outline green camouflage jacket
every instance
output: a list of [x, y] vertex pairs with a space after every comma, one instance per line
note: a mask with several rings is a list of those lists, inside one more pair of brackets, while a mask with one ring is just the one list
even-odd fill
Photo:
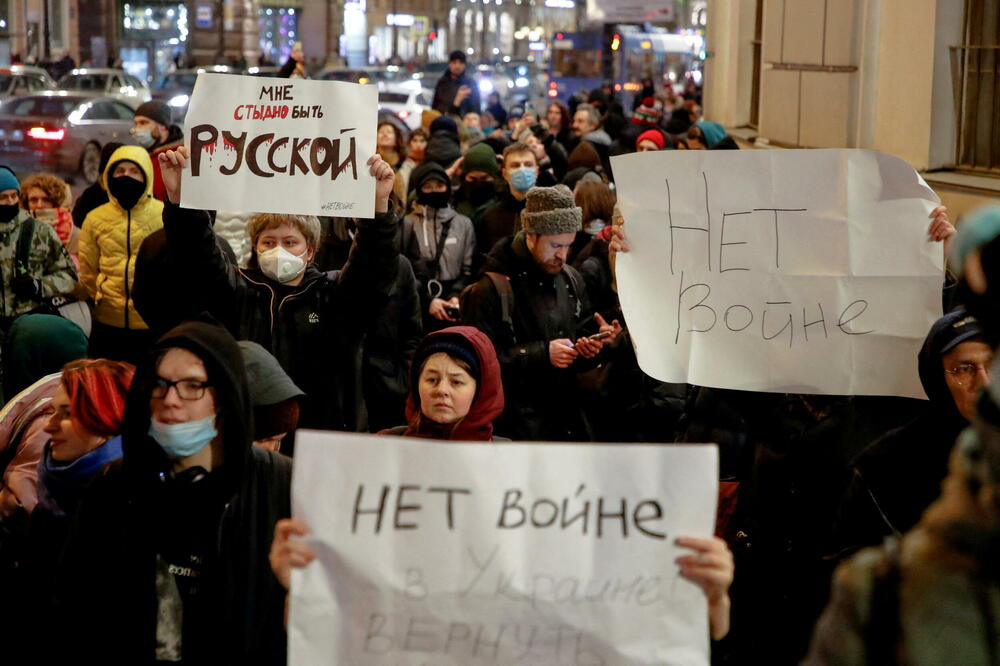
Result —
[[[28, 262], [29, 274], [42, 282], [42, 294], [44, 298], [71, 293], [77, 280], [77, 272], [66, 250], [53, 227], [43, 222], [36, 221]], [[15, 277], [15, 252], [22, 223], [31, 216], [22, 209], [12, 221], [0, 224], [0, 294], [0, 320], [9, 319], [39, 307], [43, 302], [36, 300], [23, 300], [16, 298], [11, 285]]]

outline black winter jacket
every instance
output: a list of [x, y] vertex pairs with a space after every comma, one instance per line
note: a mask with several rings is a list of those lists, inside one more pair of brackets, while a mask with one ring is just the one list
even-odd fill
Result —
[[[409, 388], [409, 366], [418, 345], [423, 336], [421, 301], [418, 292], [418, 282], [408, 258], [400, 254], [395, 282], [390, 289], [387, 302], [368, 331], [364, 343], [363, 383], [370, 431], [377, 432], [394, 426], [405, 419], [405, 406]], [[356, 229], [355, 221], [344, 218], [332, 218], [316, 259], [317, 268], [324, 271], [340, 269], [347, 260], [352, 243], [351, 233]]]
[[[268, 558], [275, 522], [290, 515], [291, 461], [285, 456], [251, 446], [252, 414], [243, 359], [235, 342], [221, 327], [193, 321], [175, 328], [160, 340], [153, 352], [180, 346], [202, 358], [216, 399], [217, 423], [222, 436], [223, 463], [200, 481], [183, 472], [174, 477], [171, 463], [161, 447], [147, 435], [150, 423], [150, 391], [156, 376], [159, 353], [151, 353], [137, 371], [127, 400], [123, 428], [123, 458], [104, 469], [82, 500], [59, 573], [57, 616], [74, 618], [60, 629], [60, 640], [44, 647], [58, 653], [38, 663], [94, 663], [137, 666], [155, 663], [159, 604], [164, 595], [157, 581], [158, 562], [174, 542], [178, 524], [209, 535], [198, 581], [200, 602], [193, 608], [184, 604], [184, 612], [197, 611], [204, 621], [183, 630], [184, 665], [284, 664], [286, 643], [283, 622], [285, 592], [270, 569]], [[180, 511], [178, 498], [191, 496], [201, 488], [211, 488], [212, 501]]]
[[[436, 110], [445, 115], [455, 115], [462, 116], [471, 112], [480, 113], [482, 109], [478, 85], [466, 72], [458, 77], [453, 77], [450, 71], [445, 71], [436, 84], [432, 105], [432, 109]], [[454, 100], [462, 84], [470, 87], [472, 93], [458, 106], [454, 106]]]
[[392, 211], [360, 222], [351, 255], [343, 270], [332, 274], [322, 273], [310, 265], [298, 287], [286, 287], [264, 276], [258, 268], [241, 269], [225, 260], [216, 244], [207, 213], [167, 204], [164, 213], [164, 227], [173, 256], [186, 256], [185, 264], [176, 269], [189, 272], [216, 303], [235, 308], [236, 326], [235, 337], [259, 343], [271, 352], [305, 394], [298, 427], [361, 432], [367, 428], [362, 383], [362, 345], [365, 334], [376, 318], [398, 273], [396, 219]]
[[[596, 367], [603, 354], [589, 360], [578, 358], [569, 368], [559, 369], [550, 364], [549, 341], [562, 338], [572, 339], [597, 332], [582, 278], [568, 265], [557, 275], [549, 275], [538, 268], [527, 249], [524, 232], [513, 238], [500, 241], [488, 257], [484, 270], [499, 273], [509, 278], [513, 293], [512, 328], [503, 322], [501, 298], [489, 277], [485, 276], [470, 287], [463, 296], [462, 319], [464, 324], [475, 326], [488, 335], [494, 343], [501, 366], [506, 398], [505, 412], [497, 422], [497, 432], [517, 440], [587, 441], [591, 434], [577, 396], [576, 374]], [[575, 274], [576, 289], [571, 274]]]

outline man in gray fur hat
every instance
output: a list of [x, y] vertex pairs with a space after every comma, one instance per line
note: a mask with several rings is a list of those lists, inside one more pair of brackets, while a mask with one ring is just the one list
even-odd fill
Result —
[[[617, 320], [609, 324], [591, 311], [582, 277], [566, 263], [567, 253], [582, 223], [582, 214], [567, 186], [530, 188], [521, 218], [523, 228], [514, 237], [501, 240], [488, 255], [484, 268], [486, 274], [463, 294], [462, 323], [478, 327], [493, 340], [502, 369], [507, 409], [496, 424], [498, 434], [517, 440], [584, 441], [591, 439], [590, 430], [578, 399], [576, 374], [596, 367], [602, 348], [614, 340], [621, 328]], [[608, 334], [598, 339], [588, 337], [600, 333]]]

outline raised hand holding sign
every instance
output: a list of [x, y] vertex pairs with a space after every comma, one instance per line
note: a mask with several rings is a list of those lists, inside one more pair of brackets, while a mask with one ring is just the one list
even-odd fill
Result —
[[376, 87], [338, 82], [292, 79], [278, 83], [256, 77], [202, 73], [195, 84], [187, 117], [188, 168], [181, 173], [184, 185], [181, 203], [188, 208], [254, 211], [314, 215], [344, 215], [354, 217], [372, 217], [376, 183], [359, 165], [360, 156], [374, 154], [378, 103]]

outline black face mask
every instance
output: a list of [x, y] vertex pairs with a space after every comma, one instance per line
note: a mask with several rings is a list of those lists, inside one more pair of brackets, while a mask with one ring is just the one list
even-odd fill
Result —
[[477, 182], [465, 182], [465, 188], [466, 198], [475, 209], [488, 202], [495, 194], [495, 184], [491, 181], [481, 181]]
[[110, 193], [124, 209], [129, 210], [136, 205], [145, 192], [146, 186], [144, 182], [135, 179], [128, 176], [118, 176], [110, 179], [108, 188]]
[[429, 192], [418, 191], [417, 198], [417, 202], [434, 209], [442, 209], [447, 207], [450, 199], [450, 192]]
[[0, 205], [0, 223], [5, 223], [14, 219], [17, 215], [19, 211], [19, 205], [15, 203], [16, 204], [4, 205]]

